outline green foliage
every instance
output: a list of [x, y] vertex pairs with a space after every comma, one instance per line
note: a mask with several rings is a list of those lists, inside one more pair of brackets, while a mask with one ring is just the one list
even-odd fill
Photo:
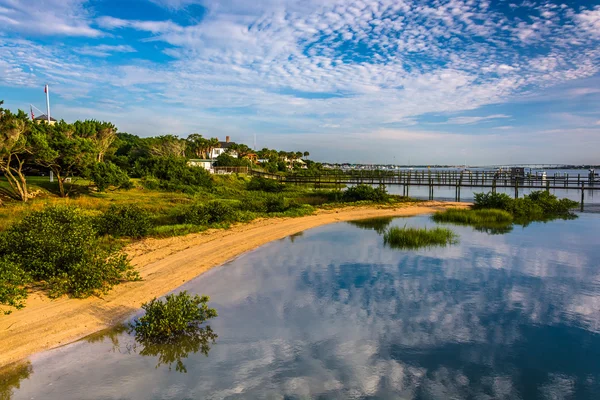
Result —
[[89, 177], [97, 187], [98, 191], [103, 192], [111, 186], [113, 186], [118, 188], [129, 189], [133, 186], [126, 172], [124, 171], [116, 165], [110, 162], [97, 162], [89, 169]]
[[381, 202], [386, 202], [390, 199], [385, 187], [381, 186], [374, 189], [371, 185], [360, 184], [349, 188], [344, 191], [342, 196], [342, 200], [346, 202], [366, 201]]
[[151, 216], [149, 212], [136, 205], [116, 205], [112, 204], [107, 211], [102, 214], [98, 220], [98, 230], [101, 235], [109, 234], [115, 237], [125, 237], [140, 238], [147, 235], [151, 227]]
[[254, 191], [262, 191], [272, 193], [278, 193], [283, 191], [286, 186], [276, 180], [259, 177], [253, 177], [247, 185], [247, 190]]
[[50, 125], [45, 123], [31, 125], [32, 133], [31, 137], [32, 147], [32, 153], [36, 164], [48, 168], [54, 172], [59, 184], [60, 196], [64, 197], [68, 194], [65, 190], [64, 183], [66, 178], [76, 175], [83, 175], [88, 168], [97, 161], [98, 156], [97, 145], [93, 139], [88, 137], [82, 137], [75, 134], [76, 130], [74, 126], [63, 121], [60, 121], [54, 125]]
[[[31, 281], [27, 273], [22, 269], [20, 265], [4, 257], [0, 258], [0, 259], [0, 304], [20, 309], [24, 306], [24, 301], [27, 297], [27, 292], [25, 285]], [[11, 310], [5, 310], [3, 314], [10, 314]]]
[[286, 202], [283, 196], [268, 196], [265, 202], [266, 210], [269, 213], [278, 213], [287, 211], [291, 207]]
[[230, 205], [221, 201], [212, 201], [205, 204], [198, 202], [182, 208], [178, 213], [176, 218], [181, 223], [188, 224], [203, 225], [232, 222], [236, 220], [236, 210]]
[[217, 310], [208, 307], [209, 297], [196, 295], [192, 296], [185, 291], [175, 294], [167, 295], [164, 301], [155, 299], [141, 305], [146, 314], [133, 321], [130, 326], [138, 339], [150, 341], [154, 343], [171, 343], [185, 336], [193, 335], [201, 328], [201, 324], [208, 320], [217, 316]]
[[539, 220], [543, 220], [551, 218], [560, 217], [570, 218], [575, 216], [570, 210], [577, 207], [578, 203], [568, 199], [559, 199], [555, 196], [545, 191], [535, 191], [521, 198], [513, 199], [506, 194], [490, 193], [475, 193], [475, 202], [473, 207], [475, 210], [493, 208], [503, 210], [509, 212], [514, 218], [520, 222]]
[[458, 237], [454, 232], [448, 229], [437, 227], [432, 229], [408, 227], [402, 227], [404, 228], [392, 227], [384, 233], [384, 243], [392, 248], [401, 249], [411, 249], [426, 248], [434, 246], [444, 246], [457, 243]]
[[122, 281], [138, 279], [137, 273], [129, 263], [125, 256], [114, 251], [104, 250], [98, 240], [97, 233], [92, 220], [77, 208], [58, 206], [56, 207], [47, 207], [41, 211], [33, 212], [3, 233], [0, 242], [0, 256], [20, 265], [24, 271], [48, 290], [51, 297], [68, 294], [74, 297], [84, 297], [106, 293], [114, 285]]
[[496, 209], [508, 211], [513, 201], [511, 197], [504, 193], [489, 192], [487, 193], [474, 193], [474, 202], [473, 209]]
[[152, 177], [159, 181], [157, 182], [148, 179], [141, 184], [151, 181], [153, 185], [145, 187], [152, 190], [157, 188], [169, 191], [179, 191], [187, 193], [192, 193], [196, 192], [201, 188], [212, 188], [213, 182], [210, 173], [203, 168], [189, 166], [186, 159], [181, 157], [167, 156], [143, 158], [137, 160], [133, 169], [133, 175], [141, 177]]
[[223, 153], [217, 157], [214, 166], [221, 167], [247, 167], [251, 166], [251, 162], [246, 159], [238, 158], [234, 157], [227, 153]]

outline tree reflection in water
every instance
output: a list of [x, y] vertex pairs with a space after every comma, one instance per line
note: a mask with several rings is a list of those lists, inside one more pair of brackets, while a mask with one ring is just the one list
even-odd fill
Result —
[[384, 233], [393, 220], [395, 218], [387, 217], [383, 217], [381, 218], [375, 218], [360, 220], [352, 221], [348, 221], [348, 223], [362, 229], [368, 230], [372, 230], [376, 231], [380, 235]]
[[166, 343], [157, 343], [144, 338], [139, 335], [136, 335], [134, 344], [128, 348], [132, 351], [144, 356], [158, 356], [158, 363], [156, 369], [162, 365], [168, 365], [170, 371], [173, 363], [175, 363], [175, 371], [183, 373], [188, 373], [182, 359], [187, 358], [190, 353], [194, 354], [200, 352], [207, 357], [211, 348], [211, 344], [214, 344], [218, 335], [214, 333], [210, 326], [206, 326], [198, 329], [191, 334], [185, 335]]
[[[215, 343], [218, 336], [210, 326], [202, 327], [197, 330], [192, 334], [186, 335], [166, 343], [156, 343], [143, 338], [139, 335], [134, 336], [134, 342], [127, 343], [122, 347], [119, 338], [127, 332], [132, 333], [126, 325], [122, 324], [108, 330], [102, 331], [87, 337], [86, 340], [91, 343], [101, 342], [108, 338], [112, 343], [112, 350], [116, 352], [158, 357], [158, 363], [155, 368], [165, 365], [171, 370], [174, 362], [175, 364], [175, 371], [183, 373], [187, 373], [187, 369], [182, 360], [188, 357], [190, 353], [194, 354], [200, 352], [207, 357], [213, 343]], [[5, 398], [0, 396], [0, 400]]]
[[10, 400], [12, 397], [13, 389], [19, 389], [21, 381], [29, 378], [33, 371], [33, 369], [29, 361], [25, 363], [14, 364], [4, 368], [0, 368], [0, 400]]

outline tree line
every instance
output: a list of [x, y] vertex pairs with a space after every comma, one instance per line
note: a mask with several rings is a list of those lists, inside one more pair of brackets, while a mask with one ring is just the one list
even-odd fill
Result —
[[[0, 101], [0, 171], [8, 182], [10, 189], [4, 191], [11, 197], [26, 203], [32, 196], [28, 189], [27, 176], [52, 172], [58, 184], [58, 192], [61, 197], [68, 196], [72, 186], [65, 183], [77, 177], [89, 178], [101, 192], [111, 186], [127, 188], [131, 185], [130, 178], [142, 178], [149, 186], [175, 190], [192, 190], [194, 185], [210, 185], [207, 173], [200, 168], [188, 166], [187, 160], [191, 158], [209, 159], [213, 150], [220, 146], [218, 138], [207, 138], [195, 132], [184, 139], [171, 134], [144, 138], [131, 134], [119, 132], [113, 123], [90, 120], [67, 123], [63, 120], [53, 124], [32, 122], [26, 113], [21, 110], [15, 113], [1, 107], [4, 101]], [[266, 148], [256, 152], [245, 144], [231, 143], [225, 153], [216, 158], [215, 166], [251, 166], [256, 159], [262, 159], [264, 168], [269, 172], [286, 171], [294, 167], [299, 168], [298, 159], [309, 157], [309, 152], [293, 152], [279, 151]], [[313, 167], [319, 166], [307, 160], [306, 163]]]

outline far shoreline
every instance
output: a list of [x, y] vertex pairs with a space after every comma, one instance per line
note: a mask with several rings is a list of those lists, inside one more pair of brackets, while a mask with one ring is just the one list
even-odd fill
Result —
[[449, 207], [467, 207], [469, 203], [430, 201], [418, 203], [409, 203], [391, 206], [371, 205], [318, 210], [315, 214], [303, 217], [262, 219], [243, 224], [237, 224], [226, 230], [213, 230], [185, 236], [160, 239], [149, 238], [138, 241], [128, 246], [126, 250], [143, 279], [139, 282], [129, 282], [116, 286], [107, 296], [82, 299], [61, 298], [52, 300], [40, 293], [32, 293], [26, 303], [26, 307], [9, 315], [0, 317], [0, 348], [4, 349], [0, 355], [0, 368], [19, 361], [34, 354], [69, 344], [96, 332], [115, 326], [139, 310], [142, 303], [164, 295], [206, 272], [265, 244], [305, 230], [332, 223], [380, 217], [399, 217], [433, 213]]

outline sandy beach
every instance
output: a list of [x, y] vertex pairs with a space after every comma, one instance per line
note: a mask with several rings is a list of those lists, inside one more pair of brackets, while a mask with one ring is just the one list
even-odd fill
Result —
[[321, 210], [313, 215], [297, 218], [260, 219], [246, 224], [238, 224], [226, 230], [213, 230], [187, 236], [162, 239], [145, 239], [128, 246], [126, 250], [142, 277], [142, 281], [122, 284], [114, 288], [108, 295], [101, 298], [95, 297], [83, 300], [64, 298], [52, 300], [39, 293], [31, 294], [24, 309], [0, 317], [0, 367], [25, 358], [35, 353], [67, 344], [93, 333], [117, 324], [138, 310], [143, 303], [166, 294], [208, 270], [271, 241], [281, 239], [304, 230], [335, 222], [387, 216], [409, 216], [433, 212], [449, 207], [466, 207], [465, 203], [433, 202], [401, 205], [394, 208], [352, 207], [334, 210]]

